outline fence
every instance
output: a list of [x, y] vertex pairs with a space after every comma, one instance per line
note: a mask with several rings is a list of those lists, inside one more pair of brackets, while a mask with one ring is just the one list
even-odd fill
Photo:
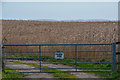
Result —
[[[14, 70], [24, 70], [23, 72], [21, 71], [19, 72], [24, 73], [32, 73], [57, 72], [109, 72], [114, 70], [115, 72], [116, 68], [116, 43], [91, 43], [87, 44], [4, 44], [3, 47], [3, 55], [5, 59], [5, 63], [4, 67], [9, 66], [7, 65], [18, 64], [35, 64], [39, 65], [39, 68], [19, 68], [14, 68]], [[57, 68], [44, 68], [41, 66], [45, 64], [51, 64], [58, 65], [58, 64], [62, 65], [66, 65], [73, 66], [70, 68], [61, 68], [63, 67]], [[64, 57], [64, 59], [58, 60], [60, 59], [55, 59], [55, 52], [62, 52]], [[11, 63], [9, 62], [14, 62], [14, 60], [23, 61], [23, 63]], [[60, 71], [49, 71], [46, 69], [60, 69]], [[33, 63], [29, 63], [29, 60], [37, 60], [37, 62]], [[107, 47], [103, 49], [108, 49], [106, 50], [104, 50], [99, 47]], [[38, 71], [28, 71], [33, 69], [34, 70], [40, 70]], [[89, 54], [93, 54], [93, 53], [95, 54], [94, 56], [90, 56]], [[97, 59], [94, 61], [89, 59], [94, 59], [92, 58]], [[95, 48], [92, 47], [96, 47], [96, 49], [94, 50], [90, 50]], [[86, 54], [84, 56], [80, 55], [82, 54]], [[26, 48], [22, 48], [26, 46], [28, 47]], [[87, 46], [93, 46], [91, 47], [85, 47]], [[68, 58], [68, 55], [72, 55], [70, 56]], [[95, 55], [99, 55], [96, 57]], [[84, 47], [84, 49], [81, 48]], [[102, 53], [102, 58], [101, 56]], [[62, 70], [65, 69], [64, 71]], [[103, 55], [104, 53], [104, 57]], [[9, 68], [8, 70], [10, 70]], [[26, 51], [27, 50], [29, 51]]]

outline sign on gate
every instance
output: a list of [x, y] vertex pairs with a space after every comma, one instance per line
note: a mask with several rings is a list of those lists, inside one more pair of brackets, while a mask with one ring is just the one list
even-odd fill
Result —
[[63, 60], [64, 58], [64, 52], [57, 51], [56, 53], [55, 51], [54, 58], [57, 60]]

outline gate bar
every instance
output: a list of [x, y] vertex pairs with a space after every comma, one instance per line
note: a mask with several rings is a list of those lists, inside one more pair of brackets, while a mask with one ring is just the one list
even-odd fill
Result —
[[[5, 44], [2, 46], [54, 46], [67, 45], [77, 45], [75, 44]], [[112, 43], [87, 43], [85, 44], [76, 44], [79, 45], [112, 45]]]
[[[41, 63], [42, 64], [74, 64], [76, 63], [75, 62], [67, 62], [62, 63], [54, 62], [44, 62], [46, 63]], [[99, 63], [97, 64], [104, 63], [114, 63], [112, 62], [76, 62], [77, 63], [80, 63], [78, 64], [82, 63], [86, 64], [87, 63]], [[40, 63], [21, 63], [22, 64], [40, 64]], [[7, 63], [9, 64], [13, 64], [15, 63]], [[20, 64], [20, 63], [16, 63], [16, 64]]]
[[[18, 52], [14, 51], [5, 51], [8, 53], [40, 53], [38, 51], [16, 51]], [[76, 51], [79, 52], [111, 52], [111, 50], [102, 50], [100, 51]], [[42, 51], [41, 53], [54, 53], [54, 51]], [[76, 52], [74, 51], [62, 51], [65, 52]]]
[[[77, 67], [77, 69], [105, 69], [103, 68], [109, 69], [113, 67]], [[33, 69], [38, 70], [39, 68], [15, 68], [13, 69], [5, 69], [8, 70], [32, 70]], [[74, 68], [40, 68], [42, 69], [76, 69]]]
[[[60, 72], [111, 72], [111, 70], [99, 70], [101, 71], [95, 70], [91, 70], [93, 71], [90, 70], [88, 71], [42, 71], [41, 73], [47, 73]], [[12, 73], [40, 73], [38, 71], [34, 72], [9, 72]]]

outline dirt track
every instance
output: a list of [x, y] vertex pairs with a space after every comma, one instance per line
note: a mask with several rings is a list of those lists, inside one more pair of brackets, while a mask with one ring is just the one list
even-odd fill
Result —
[[[77, 72], [78, 73], [74, 72], [72, 72], [70, 73], [76, 76], [76, 78], [97, 78], [99, 77], [95, 76], [95, 74], [91, 73]], [[29, 76], [26, 76], [30, 78], [36, 78], [34, 77], [41, 78], [52, 78], [52, 75], [51, 75], [47, 73], [29, 73]], [[36, 67], [25, 65], [27, 64], [20, 64], [16, 63], [18, 64], [14, 63], [12, 64], [14, 65], [7, 65], [8, 67], [13, 68], [34, 68]], [[53, 64], [43, 64], [41, 65], [53, 68], [71, 68], [73, 67], [65, 65], [57, 64], [59, 65]], [[22, 60], [18, 62], [29, 63], [39, 63], [39, 61], [30, 61]], [[62, 69], [62, 71], [74, 71], [74, 69]], [[6, 62], [8, 63], [12, 63], [10, 60], [8, 61]], [[28, 70], [31, 71], [40, 71], [38, 70]], [[14, 61], [19, 61], [17, 60], [11, 60]], [[24, 71], [23, 69], [22, 71]], [[61, 69], [59, 69], [59, 70], [60, 70]]]
[[[29, 75], [24, 78], [52, 78], [54, 77], [50, 74], [46, 73], [24, 73], [25, 74]], [[7, 65], [7, 67], [9, 67], [13, 69], [15, 68], [19, 69], [20, 68], [26, 69], [31, 68], [35, 68], [35, 67], [24, 64], [18, 64], [17, 62], [17, 64], [10, 61], [7, 61], [6, 65], [8, 63], [13, 63], [11, 65]], [[28, 70], [26, 71], [28, 72], [41, 71], [39, 69], [37, 70]], [[25, 70], [19, 70], [19, 72], [26, 72]]]

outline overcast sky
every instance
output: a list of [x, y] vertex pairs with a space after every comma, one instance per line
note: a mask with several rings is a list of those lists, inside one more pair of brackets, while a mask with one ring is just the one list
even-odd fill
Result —
[[102, 19], [113, 20], [117, 20], [118, 18], [118, 3], [116, 2], [3, 2], [2, 7], [2, 15], [3, 19], [44, 19], [61, 20], [70, 20], [87, 19]]

